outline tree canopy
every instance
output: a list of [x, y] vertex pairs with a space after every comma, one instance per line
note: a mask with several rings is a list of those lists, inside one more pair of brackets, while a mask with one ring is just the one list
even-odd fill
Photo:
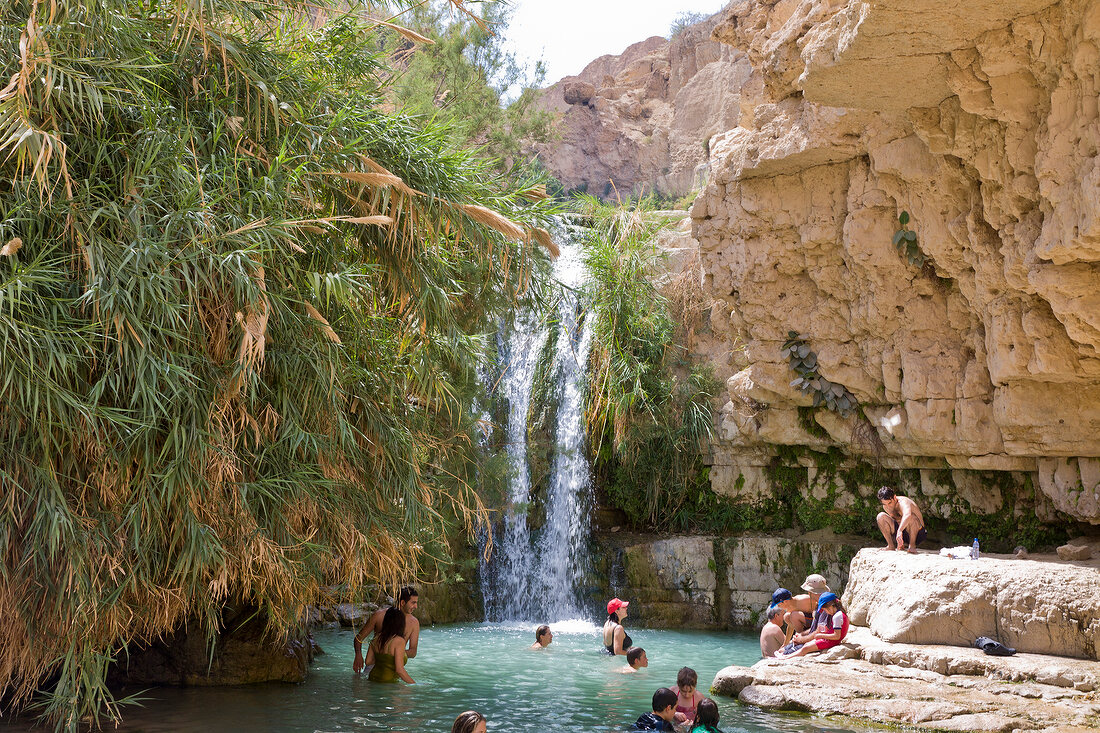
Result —
[[104, 683], [109, 664], [128, 643], [156, 638], [192, 618], [217, 631], [219, 609], [232, 600], [255, 604], [279, 627], [295, 623], [303, 606], [334, 585], [349, 597], [366, 583], [397, 583], [414, 575], [421, 552], [452, 520], [472, 529], [486, 518], [470, 482], [477, 467], [476, 369], [492, 322], [519, 299], [536, 295], [550, 240], [544, 227], [550, 208], [539, 180], [517, 174], [504, 181], [480, 154], [452, 147], [453, 130], [385, 111], [381, 79], [390, 75], [374, 19], [292, 0], [9, 0], [0, 9], [4, 88], [0, 92], [0, 515], [0, 687], [19, 706], [49, 681], [43, 711], [60, 728], [120, 714]]

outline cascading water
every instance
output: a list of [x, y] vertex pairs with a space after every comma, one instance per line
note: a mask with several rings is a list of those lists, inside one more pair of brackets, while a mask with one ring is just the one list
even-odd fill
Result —
[[500, 382], [501, 393], [508, 406], [506, 430], [506, 448], [511, 470], [508, 501], [502, 525], [498, 530], [491, 565], [482, 560], [482, 585], [487, 617], [498, 616], [512, 603], [511, 599], [521, 599], [529, 596], [528, 549], [532, 542], [525, 512], [529, 504], [530, 482], [527, 455], [527, 419], [536, 363], [547, 334], [533, 314], [523, 312], [517, 318], [509, 337], [498, 339], [498, 353], [505, 366]]
[[[538, 619], [546, 622], [577, 617], [581, 614], [577, 589], [586, 571], [592, 484], [585, 449], [583, 406], [585, 371], [591, 339], [576, 293], [585, 275], [579, 246], [567, 241], [554, 265], [554, 278], [564, 286], [555, 323], [541, 324], [530, 314], [523, 314], [498, 349], [504, 372], [500, 382], [501, 395], [507, 400], [507, 451], [512, 469], [508, 511], [497, 529], [492, 559], [481, 567], [481, 583], [487, 619], [493, 621]], [[556, 391], [561, 397], [555, 420], [555, 438], [544, 524], [532, 530], [527, 510], [532, 501], [528, 460], [527, 423], [538, 357], [552, 331], [556, 328], [554, 362], [549, 372], [557, 378]]]

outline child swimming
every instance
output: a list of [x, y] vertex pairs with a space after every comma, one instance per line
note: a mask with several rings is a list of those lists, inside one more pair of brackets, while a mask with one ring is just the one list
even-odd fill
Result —
[[676, 723], [688, 722], [694, 719], [698, 704], [706, 698], [697, 691], [697, 673], [692, 668], [684, 667], [679, 672], [677, 678], [677, 685], [678, 695], [675, 710]]

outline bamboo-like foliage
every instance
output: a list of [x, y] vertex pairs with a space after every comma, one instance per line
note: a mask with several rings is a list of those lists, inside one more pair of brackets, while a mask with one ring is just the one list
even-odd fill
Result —
[[593, 331], [585, 411], [589, 440], [598, 478], [613, 502], [625, 508], [632, 521], [663, 530], [672, 526], [673, 516], [685, 502], [710, 489], [702, 475], [701, 448], [711, 432], [712, 416], [710, 401], [715, 386], [705, 373], [691, 371], [685, 342], [690, 339], [690, 323], [700, 305], [695, 299], [685, 299], [683, 283], [675, 278], [661, 290], [655, 285], [663, 270], [662, 254], [655, 243], [663, 221], [649, 215], [644, 202], [634, 206], [609, 206], [587, 196], [580, 202], [594, 222], [585, 243], [585, 262], [591, 278], [585, 289]]
[[366, 583], [396, 584], [415, 576], [420, 552], [453, 519], [471, 529], [486, 517], [469, 481], [476, 467], [475, 370], [490, 322], [540, 281], [532, 271], [546, 260], [530, 231], [545, 223], [549, 205], [524, 197], [539, 181], [501, 182], [475, 154], [446, 149], [447, 132], [380, 112], [369, 23], [353, 16], [321, 17], [316, 2], [221, 0], [9, 0], [0, 9], [4, 88], [0, 92], [0, 652], [0, 692], [19, 707], [49, 678], [43, 712], [60, 728], [120, 715], [104, 683], [108, 665], [128, 643], [153, 639], [195, 618], [213, 635], [225, 603], [256, 604], [278, 629], [295, 624], [303, 607], [336, 584], [351, 597]]

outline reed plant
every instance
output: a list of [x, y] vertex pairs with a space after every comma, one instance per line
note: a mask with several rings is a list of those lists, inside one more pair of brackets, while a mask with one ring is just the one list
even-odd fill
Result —
[[597, 481], [611, 503], [624, 510], [633, 525], [657, 530], [675, 527], [705, 498], [712, 496], [701, 457], [712, 428], [712, 399], [717, 386], [706, 370], [693, 367], [687, 345], [702, 301], [686, 291], [681, 278], [664, 278], [664, 287], [657, 286], [667, 268], [656, 242], [666, 220], [652, 215], [651, 205], [644, 200], [627, 206], [603, 204], [593, 197], [580, 197], [581, 206], [592, 222], [585, 244], [585, 260], [590, 276], [585, 292], [593, 334], [586, 399], [586, 422]]
[[455, 523], [470, 531], [486, 526], [486, 512], [471, 484], [479, 462], [475, 371], [492, 325], [519, 299], [536, 296], [545, 264], [543, 233], [551, 205], [534, 195], [542, 181], [517, 175], [504, 182], [478, 153], [449, 148], [451, 131], [383, 111], [381, 82], [388, 60], [376, 53], [376, 20], [293, 0], [10, 0], [0, 7], [3, 84], [0, 105], [0, 691], [8, 711], [35, 701], [58, 730], [119, 719], [121, 710], [105, 684], [110, 665], [131, 644], [155, 639], [188, 622], [212, 635], [220, 631], [220, 609], [233, 602], [259, 607], [276, 633], [297, 623], [304, 603], [354, 596], [367, 584], [395, 585], [415, 577], [421, 552]]

